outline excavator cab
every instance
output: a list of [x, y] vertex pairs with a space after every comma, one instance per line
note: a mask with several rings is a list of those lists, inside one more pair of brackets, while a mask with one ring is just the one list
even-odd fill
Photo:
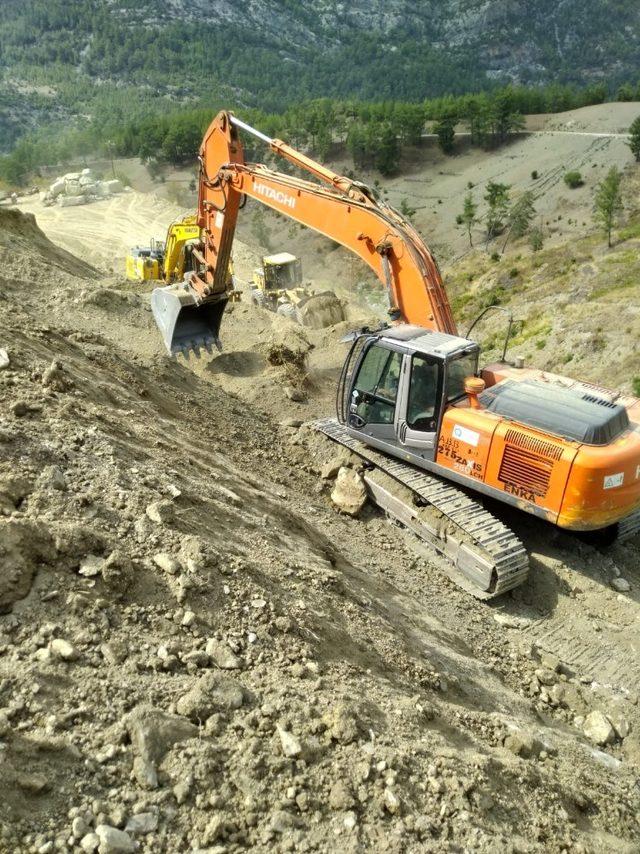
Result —
[[343, 378], [341, 416], [351, 435], [373, 446], [406, 460], [434, 460], [438, 444], [437, 440], [441, 419], [447, 406], [466, 397], [465, 381], [477, 374], [479, 347], [469, 340], [408, 325], [401, 325], [377, 334], [366, 334], [356, 339], [344, 368], [351, 376]]

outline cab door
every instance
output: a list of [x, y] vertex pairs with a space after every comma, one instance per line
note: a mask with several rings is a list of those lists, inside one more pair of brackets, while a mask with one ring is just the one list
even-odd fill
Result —
[[421, 353], [405, 354], [403, 361], [401, 389], [398, 405], [396, 429], [399, 444], [408, 449], [414, 449], [417, 455], [425, 459], [434, 460], [437, 446], [437, 432], [441, 408], [443, 376], [443, 362], [433, 356]]
[[396, 442], [396, 409], [403, 363], [403, 353], [378, 344], [373, 344], [366, 352], [361, 362], [351, 390], [348, 419], [348, 426], [352, 429], [386, 444]]

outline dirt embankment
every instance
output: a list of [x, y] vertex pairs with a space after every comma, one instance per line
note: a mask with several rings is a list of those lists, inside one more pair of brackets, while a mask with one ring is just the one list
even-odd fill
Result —
[[[27, 219], [0, 212], [5, 275], [0, 283], [0, 344], [9, 358], [0, 374], [0, 762], [0, 852], [140, 851], [424, 851], [457, 848], [480, 851], [633, 851], [638, 836], [640, 740], [634, 646], [637, 641], [637, 544], [604, 555], [527, 519], [519, 522], [534, 551], [534, 571], [526, 587], [489, 608], [472, 600], [441, 576], [436, 561], [415, 553], [415, 543], [369, 508], [358, 520], [338, 515], [331, 506], [322, 470], [336, 453], [299, 424], [330, 410], [342, 329], [311, 332], [308, 377], [269, 358], [271, 345], [293, 333], [272, 315], [240, 303], [222, 327], [226, 353], [198, 365], [166, 360], [153, 327], [146, 296], [120, 279], [106, 280], [46, 242]], [[630, 593], [617, 595], [608, 584], [621, 572], [631, 583]]]

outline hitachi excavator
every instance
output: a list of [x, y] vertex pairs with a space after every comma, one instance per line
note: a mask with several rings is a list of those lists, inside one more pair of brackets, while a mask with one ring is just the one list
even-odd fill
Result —
[[[335, 173], [278, 140], [266, 137], [228, 112], [220, 112], [207, 130], [199, 153], [200, 167], [198, 222], [203, 231], [203, 251], [194, 251], [197, 266], [183, 285], [156, 289], [152, 296], [153, 313], [170, 354], [218, 347], [220, 323], [230, 293], [226, 276], [238, 214], [248, 196], [347, 247], [371, 267], [387, 291], [389, 324], [353, 333], [337, 390], [337, 417], [315, 422], [316, 429], [362, 458], [369, 494], [380, 507], [440, 552], [450, 577], [478, 598], [489, 599], [521, 584], [528, 574], [528, 553], [513, 531], [483, 507], [483, 498], [496, 499], [573, 532], [601, 531], [609, 541], [630, 539], [640, 531], [640, 400], [583, 382], [506, 362], [506, 342], [501, 361], [479, 368], [479, 344], [458, 334], [436, 261], [412, 225], [364, 185]], [[240, 131], [251, 133], [314, 180], [283, 174], [244, 160]]]

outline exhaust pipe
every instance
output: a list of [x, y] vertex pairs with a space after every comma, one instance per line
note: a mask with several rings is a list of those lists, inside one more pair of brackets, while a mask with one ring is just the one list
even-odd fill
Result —
[[211, 354], [213, 345], [221, 352], [222, 346], [219, 335], [221, 322], [228, 299], [225, 293], [222, 298], [209, 302], [197, 302], [194, 296], [185, 283], [154, 289], [151, 296], [152, 313], [168, 353], [172, 356], [182, 353], [186, 357], [192, 352], [198, 357], [202, 348]]

